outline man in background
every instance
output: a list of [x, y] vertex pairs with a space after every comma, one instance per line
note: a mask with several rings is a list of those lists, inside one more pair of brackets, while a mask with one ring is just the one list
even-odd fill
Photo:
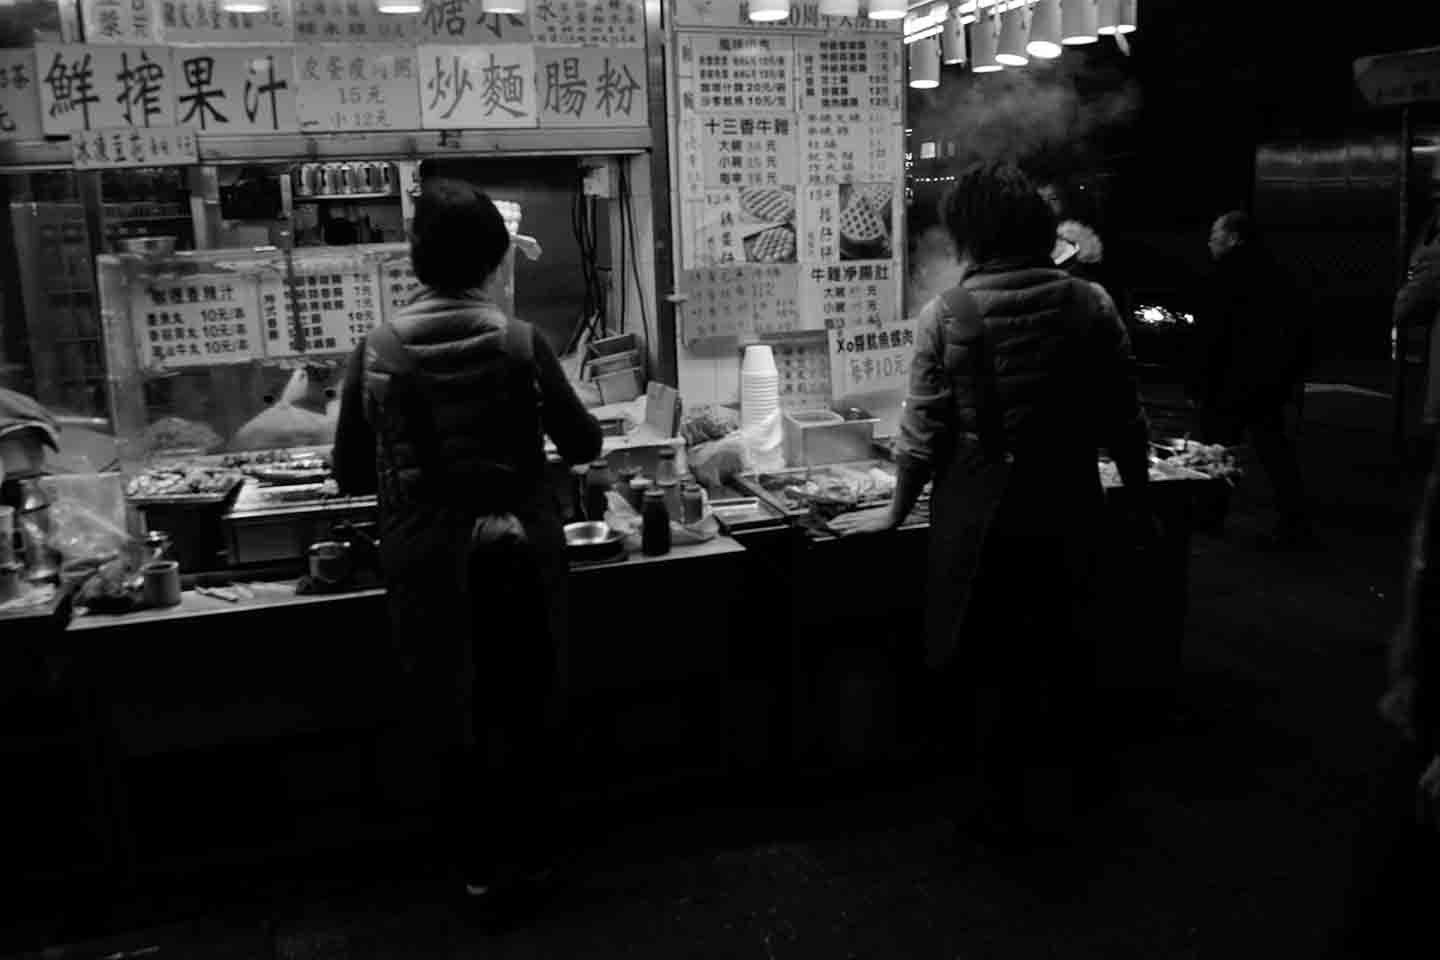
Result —
[[1278, 519], [1268, 545], [1281, 549], [1314, 546], [1315, 535], [1307, 503], [1293, 426], [1310, 357], [1309, 320], [1297, 291], [1264, 246], [1248, 214], [1236, 210], [1220, 216], [1212, 226], [1208, 245], [1215, 263], [1206, 310], [1201, 312], [1194, 390], [1201, 413], [1201, 428], [1209, 442], [1233, 445], [1247, 436], [1271, 483]]

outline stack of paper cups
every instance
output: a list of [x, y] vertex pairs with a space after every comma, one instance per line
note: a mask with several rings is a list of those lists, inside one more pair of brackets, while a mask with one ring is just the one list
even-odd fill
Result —
[[749, 427], [763, 423], [779, 411], [779, 376], [772, 349], [767, 345], [752, 345], [747, 347], [743, 356], [741, 371], [741, 406], [742, 426]]

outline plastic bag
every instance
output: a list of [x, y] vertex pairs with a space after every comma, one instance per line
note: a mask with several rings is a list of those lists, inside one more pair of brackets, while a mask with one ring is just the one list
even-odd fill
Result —
[[42, 478], [39, 486], [50, 502], [47, 545], [61, 557], [62, 569], [95, 569], [119, 558], [131, 560], [138, 542], [127, 529], [123, 477], [117, 473], [82, 475], [59, 475]]
[[[643, 518], [622, 496], [611, 491], [608, 495], [608, 507], [605, 520], [611, 529], [621, 533], [626, 537], [628, 546], [639, 549], [643, 528]], [[670, 522], [672, 545], [692, 545], [706, 542], [719, 536], [719, 522], [709, 507], [708, 495], [701, 489], [705, 500], [701, 520], [696, 524], [688, 525]]]
[[739, 434], [745, 445], [749, 469], [760, 472], [773, 472], [785, 469], [786, 465], [783, 444], [783, 434], [780, 410], [776, 411], [764, 420], [742, 428]]
[[691, 449], [689, 453], [689, 468], [698, 481], [705, 487], [721, 487], [738, 475], [754, 471], [749, 447], [743, 434], [736, 433], [719, 440], [703, 443]]

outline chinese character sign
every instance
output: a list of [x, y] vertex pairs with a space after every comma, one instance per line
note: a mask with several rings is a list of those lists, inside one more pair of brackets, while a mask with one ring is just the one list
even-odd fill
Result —
[[268, 0], [270, 9], [266, 13], [240, 14], [224, 12], [220, 0], [158, 0], [161, 14], [162, 38], [171, 43], [289, 43], [295, 39], [292, 17], [291, 0]]
[[876, 111], [850, 111], [815, 111], [801, 114], [803, 124], [800, 147], [806, 162], [805, 181], [812, 184], [832, 184], [862, 181], [873, 182], [898, 182], [902, 175], [900, 133], [893, 114]]
[[602, 49], [571, 47], [567, 48], [539, 48], [536, 52], [536, 75], [539, 86], [540, 122], [543, 126], [645, 126], [649, 123], [646, 89], [645, 57], [643, 48]]
[[682, 36], [680, 43], [682, 109], [687, 111], [758, 110], [792, 110], [792, 74], [794, 55], [793, 39], [783, 36], [735, 35], [691, 35]]
[[683, 334], [686, 344], [692, 344], [708, 339], [782, 332], [797, 329], [799, 316], [797, 302], [798, 276], [796, 265], [749, 265], [688, 270], [682, 274], [681, 289], [686, 297], [683, 312]]
[[901, 107], [902, 72], [900, 46], [895, 39], [882, 37], [800, 39], [796, 42], [801, 87], [799, 110], [839, 110], [856, 109], [898, 111]]
[[[267, 299], [263, 304], [266, 320], [266, 354], [272, 357], [302, 354], [349, 352], [381, 320], [379, 275], [376, 266], [354, 257], [342, 260], [298, 264], [291, 296], [294, 316], [298, 318], [298, 329], [282, 320]], [[268, 288], [262, 288], [263, 298], [273, 294]]]
[[37, 87], [34, 52], [28, 49], [0, 50], [0, 141], [39, 140], [44, 136]]
[[878, 21], [870, 19], [861, 13], [855, 17], [837, 17], [821, 16], [819, 12], [819, 0], [792, 0], [790, 17], [786, 21], [757, 23], [749, 20], [749, 3], [745, 0], [674, 0], [675, 24], [680, 27], [741, 28], [770, 31], [779, 30], [817, 32], [832, 32], [842, 35], [866, 32], [900, 34], [903, 20]]
[[198, 163], [198, 147], [194, 131], [189, 128], [148, 128], [128, 127], [72, 133], [70, 139], [73, 164], [76, 169], [109, 169], [130, 167], [177, 166]]
[[686, 119], [697, 130], [695, 162], [705, 187], [794, 187], [799, 181], [797, 153], [798, 118], [793, 114], [717, 114], [692, 115]]
[[386, 43], [413, 42], [418, 35], [420, 22], [419, 17], [383, 14], [378, 12], [374, 0], [294, 0], [293, 12], [295, 41], [302, 44], [329, 43]]
[[871, 329], [900, 319], [898, 290], [901, 272], [898, 262], [886, 260], [873, 262], [851, 262], [840, 264], [807, 264], [801, 267], [800, 308], [804, 329]]
[[131, 306], [142, 366], [151, 369], [242, 363], [260, 357], [260, 316], [257, 280], [233, 274], [201, 274], [178, 279], [157, 279], [133, 288]]
[[481, 0], [424, 0], [415, 37], [421, 43], [452, 44], [494, 44], [527, 43], [532, 40], [529, 14], [491, 14], [481, 11]]
[[152, 43], [158, 40], [158, 26], [154, 12], [155, 8], [152, 0], [81, 0], [85, 38], [86, 42], [92, 44], [123, 44]]
[[323, 131], [411, 130], [420, 128], [418, 63], [414, 48], [377, 46], [349, 49], [338, 46], [310, 46], [296, 48], [295, 61], [298, 78], [297, 112], [301, 129]]
[[643, 46], [645, 26], [643, 0], [535, 0], [532, 15], [531, 30], [537, 43], [551, 45], [577, 45], [607, 47]]
[[836, 398], [870, 394], [903, 392], [907, 389], [915, 343], [914, 321], [897, 320], [870, 327], [837, 329], [829, 331], [832, 390]]
[[127, 126], [138, 127], [174, 126], [175, 97], [171, 50], [167, 47], [64, 45], [41, 44], [36, 47], [36, 70], [43, 127], [46, 136], [61, 136], [75, 131]]
[[296, 107], [296, 83], [293, 52], [287, 48], [241, 47], [210, 47], [176, 48], [175, 57], [177, 122], [210, 134], [232, 134], [293, 132], [299, 129]]
[[534, 48], [528, 44], [495, 44], [464, 46], [422, 46], [417, 51], [420, 64], [420, 102], [423, 127], [431, 129], [476, 129], [510, 127], [533, 127], [537, 125], [536, 61]]

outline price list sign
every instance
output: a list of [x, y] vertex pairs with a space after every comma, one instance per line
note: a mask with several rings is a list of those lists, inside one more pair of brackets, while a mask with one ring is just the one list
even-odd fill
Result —
[[686, 35], [680, 39], [680, 75], [682, 79], [682, 109], [706, 112], [734, 110], [787, 111], [792, 109], [794, 48], [793, 39], [786, 37]]
[[297, 47], [295, 58], [300, 81], [296, 105], [301, 130], [335, 131], [410, 130], [419, 129], [418, 68], [414, 48], [373, 46], [360, 50], [326, 46]]
[[163, 127], [175, 125], [176, 79], [170, 48], [161, 46], [92, 46], [83, 44], [36, 45], [35, 79], [45, 136], [63, 136], [78, 131], [125, 127]]
[[210, 134], [259, 134], [298, 131], [294, 58], [291, 48], [237, 47], [210, 47], [175, 49], [175, 72], [177, 76], [176, 114], [178, 122]]
[[480, 0], [423, 0], [416, 37], [419, 43], [458, 44], [512, 43], [529, 43], [533, 39], [528, 15], [484, 13]]
[[829, 333], [832, 389], [837, 398], [849, 395], [903, 391], [907, 389], [914, 350], [915, 325], [909, 321], [892, 321], [876, 327], [863, 330], [836, 330]]
[[541, 126], [578, 126], [634, 127], [648, 125], [648, 99], [645, 93], [645, 53], [643, 48], [599, 49], [569, 47], [565, 48], [538, 48], [536, 52], [536, 75], [539, 88]]
[[537, 0], [532, 16], [531, 30], [536, 43], [551, 45], [581, 45], [605, 47], [644, 47], [644, 21], [643, 0]]
[[797, 158], [799, 125], [793, 113], [755, 115], [745, 114], [726, 114], [692, 115], [687, 119], [696, 131], [694, 160], [699, 173], [694, 182], [703, 187], [720, 188], [795, 186], [799, 181], [799, 170]]
[[686, 271], [682, 277], [682, 288], [688, 297], [684, 309], [685, 340], [688, 344], [710, 339], [792, 331], [799, 327], [799, 315], [797, 299], [798, 275], [796, 265], [746, 265]]
[[538, 106], [535, 79], [535, 49], [530, 44], [491, 44], [462, 46], [423, 46], [418, 49], [421, 84], [419, 91], [423, 126], [429, 129], [480, 129], [506, 127], [533, 127], [537, 125]]
[[811, 186], [802, 188], [800, 208], [801, 221], [800, 234], [800, 261], [808, 263], [825, 263], [837, 261], [840, 257], [839, 214], [839, 187], [834, 185]]
[[379, 321], [379, 293], [376, 271], [357, 261], [344, 261], [325, 265], [307, 265], [304, 271], [296, 274], [292, 290], [294, 325], [280, 324], [280, 337], [275, 337], [267, 325], [267, 352], [272, 356], [343, 352], [351, 350]]
[[243, 363], [259, 357], [260, 344], [257, 325], [260, 314], [256, 281], [227, 274], [217, 274], [156, 281], [137, 289], [132, 309], [143, 367], [168, 368]]
[[197, 141], [194, 132], [187, 128], [121, 128], [112, 130], [98, 130], [73, 133], [70, 138], [73, 165], [77, 170], [156, 166], [181, 166], [199, 162]]
[[0, 50], [0, 142], [15, 140], [39, 140], [44, 134], [36, 91], [35, 62], [34, 53], [28, 49]]
[[780, 342], [772, 345], [780, 380], [780, 401], [783, 409], [791, 410], [824, 409], [830, 407], [831, 378], [829, 348], [826, 342], [812, 342], [810, 337], [803, 341]]
[[414, 272], [410, 260], [406, 257], [388, 261], [382, 266], [380, 274], [382, 300], [384, 301], [385, 318], [392, 318], [398, 310], [408, 305], [421, 286]]
[[800, 292], [801, 308], [809, 329], [873, 329], [887, 323], [893, 323], [899, 315], [897, 290], [900, 274], [899, 267], [892, 260], [865, 263], [853, 262], [840, 265], [807, 265], [801, 270]]
[[863, 181], [897, 181], [901, 172], [900, 134], [892, 119], [880, 112], [850, 111], [808, 111], [803, 114], [801, 145], [806, 161], [805, 182], [812, 184], [830, 184]]
[[796, 40], [801, 86], [800, 109], [808, 111], [823, 110], [853, 110], [898, 111], [901, 107], [901, 86], [900, 51], [894, 39], [880, 37], [803, 39]]
[[380, 14], [372, 0], [294, 0], [294, 36], [297, 43], [395, 43], [414, 40], [418, 34], [420, 21], [417, 17]]
[[266, 13], [238, 14], [224, 11], [220, 0], [160, 0], [162, 39], [171, 43], [289, 43], [294, 40], [291, 0], [269, 0]]

